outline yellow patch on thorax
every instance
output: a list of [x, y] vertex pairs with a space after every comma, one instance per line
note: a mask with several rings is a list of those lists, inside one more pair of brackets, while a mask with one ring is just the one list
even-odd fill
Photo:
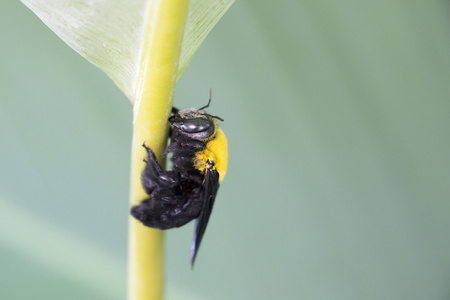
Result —
[[195, 158], [194, 163], [194, 167], [202, 172], [204, 172], [208, 165], [206, 161], [214, 162], [214, 166], [213, 168], [217, 170], [219, 174], [219, 181], [222, 181], [226, 173], [227, 169], [228, 152], [227, 147], [227, 140], [225, 135], [221, 129], [217, 128], [215, 136], [213, 139], [206, 143], [206, 147], [204, 150], [197, 152]]

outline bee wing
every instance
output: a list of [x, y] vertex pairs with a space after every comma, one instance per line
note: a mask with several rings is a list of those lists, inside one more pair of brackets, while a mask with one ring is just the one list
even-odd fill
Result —
[[212, 169], [206, 171], [205, 182], [205, 187], [203, 192], [201, 196], [203, 199], [203, 205], [199, 216], [196, 221], [196, 226], [193, 240], [191, 248], [191, 266], [193, 267], [198, 250], [212, 211], [215, 199], [219, 186], [219, 174], [216, 170]]

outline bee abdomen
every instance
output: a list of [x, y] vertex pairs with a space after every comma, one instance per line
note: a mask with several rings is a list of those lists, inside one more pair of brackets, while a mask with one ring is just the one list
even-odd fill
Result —
[[142, 201], [141, 204], [132, 208], [131, 213], [134, 217], [140, 221], [146, 226], [163, 230], [182, 226], [194, 219], [198, 218], [202, 206], [202, 202], [192, 196], [188, 199], [184, 199], [180, 196], [176, 197], [167, 190], [162, 189], [158, 189], [151, 194], [149, 199]]

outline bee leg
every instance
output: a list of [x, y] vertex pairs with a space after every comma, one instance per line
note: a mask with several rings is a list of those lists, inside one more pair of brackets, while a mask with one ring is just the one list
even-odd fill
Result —
[[156, 187], [161, 186], [165, 186], [171, 188], [179, 185], [179, 178], [175, 172], [171, 171], [164, 171], [160, 166], [152, 149], [147, 146], [144, 143], [143, 146], [147, 151], [147, 160], [145, 160], [146, 164], [142, 174], [141, 179], [143, 187], [149, 195], [153, 192]]
[[179, 149], [179, 143], [175, 141], [172, 141], [166, 148], [162, 155], [163, 158], [169, 154], [170, 152], [174, 152], [178, 147]]
[[197, 217], [201, 207], [199, 202], [198, 204], [192, 194], [187, 195], [182, 192], [180, 175], [173, 171], [164, 171], [159, 165], [155, 155], [151, 148], [144, 145], [148, 153], [146, 164], [142, 174], [142, 183], [144, 188], [150, 197], [131, 209], [131, 214], [145, 225], [152, 228], [167, 229], [181, 226]]

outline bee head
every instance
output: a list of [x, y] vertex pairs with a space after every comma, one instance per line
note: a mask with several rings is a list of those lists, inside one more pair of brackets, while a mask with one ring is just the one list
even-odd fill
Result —
[[183, 134], [188, 136], [196, 140], [199, 140], [204, 142], [209, 140], [215, 135], [217, 123], [216, 119], [223, 121], [220, 117], [210, 115], [206, 113], [201, 109], [192, 108], [188, 108], [179, 111], [173, 116], [169, 118], [169, 122]]
[[217, 123], [216, 119], [224, 121], [222, 118], [208, 114], [202, 109], [209, 107], [211, 100], [211, 88], [209, 91], [209, 99], [207, 105], [199, 109], [193, 108], [189, 108], [178, 111], [174, 115], [169, 118], [169, 122], [183, 134], [188, 136], [193, 139], [205, 142], [209, 140], [214, 137], [216, 131]]

